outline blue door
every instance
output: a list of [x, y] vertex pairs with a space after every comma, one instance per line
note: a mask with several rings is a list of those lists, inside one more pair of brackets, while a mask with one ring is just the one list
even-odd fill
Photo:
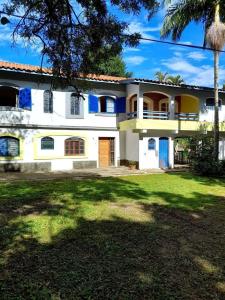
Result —
[[162, 168], [168, 168], [169, 166], [169, 142], [168, 138], [164, 138], [164, 137], [159, 139], [159, 167]]

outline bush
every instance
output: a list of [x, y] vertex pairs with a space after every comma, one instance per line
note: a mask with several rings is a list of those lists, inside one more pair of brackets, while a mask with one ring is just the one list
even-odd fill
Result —
[[190, 150], [189, 154], [190, 166], [193, 171], [199, 174], [206, 176], [216, 176], [220, 177], [225, 175], [225, 162], [224, 160], [220, 160], [216, 161], [213, 157], [213, 136], [211, 135], [199, 134], [195, 136], [190, 138]]

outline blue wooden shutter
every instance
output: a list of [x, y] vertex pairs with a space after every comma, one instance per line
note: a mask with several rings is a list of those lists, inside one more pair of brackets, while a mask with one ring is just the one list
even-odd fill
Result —
[[31, 110], [32, 106], [31, 93], [31, 89], [29, 88], [24, 88], [19, 91], [19, 107], [25, 109]]
[[118, 113], [126, 113], [126, 97], [121, 97], [116, 99], [116, 103], [115, 112]]
[[7, 156], [7, 151], [8, 153], [7, 148], [7, 139], [5, 138], [0, 138], [0, 156]]
[[97, 113], [98, 111], [98, 97], [93, 95], [89, 95], [89, 113]]

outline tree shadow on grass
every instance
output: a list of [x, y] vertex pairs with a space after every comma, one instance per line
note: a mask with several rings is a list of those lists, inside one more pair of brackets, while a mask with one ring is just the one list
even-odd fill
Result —
[[[90, 221], [80, 218], [79, 223], [76, 229], [65, 230], [53, 239], [52, 243], [48, 245], [40, 244], [33, 238], [21, 240], [21, 250], [17, 250], [13, 255], [8, 258], [7, 262], [4, 266], [3, 281], [0, 294], [2, 299], [224, 299], [225, 294], [224, 287], [224, 249], [224, 231], [214, 236], [212, 225], [208, 227], [201, 227], [201, 222], [193, 224], [191, 216], [175, 214], [166, 208], [155, 205], [151, 206], [143, 205], [142, 209], [154, 216], [154, 222], [138, 223], [125, 221], [116, 217], [106, 221]], [[212, 214], [213, 210], [206, 212]]]
[[[2, 270], [0, 277], [0, 299], [139, 299], [155, 299], [159, 300], [180, 299], [224, 299], [225, 295], [225, 199], [215, 199], [203, 207], [199, 206], [194, 210], [176, 208], [179, 202], [186, 203], [188, 199], [179, 195], [168, 193], [161, 193], [154, 196], [161, 196], [168, 206], [150, 205], [144, 201], [150, 196], [136, 185], [124, 180], [107, 178], [108, 187], [101, 187], [101, 181], [87, 184], [77, 183], [75, 187], [60, 182], [55, 185], [56, 196], [60, 196], [60, 191], [71, 193], [78, 202], [90, 196], [95, 202], [102, 201], [101, 193], [105, 192], [109, 199], [113, 202], [118, 197], [123, 197], [129, 188], [129, 199], [139, 199], [138, 207], [131, 203], [132, 210], [131, 217], [135, 215], [135, 209], [149, 217], [141, 221], [126, 220], [113, 213], [109, 220], [89, 220], [79, 216], [75, 228], [65, 229], [53, 236], [50, 243], [42, 243], [31, 234], [29, 224], [21, 220], [15, 222], [16, 214], [7, 212], [8, 217], [0, 231], [2, 256], [0, 263]], [[16, 209], [25, 214], [30, 213], [30, 207], [34, 208], [31, 213], [61, 216], [61, 208], [53, 205], [44, 194], [42, 200], [46, 199], [46, 206], [40, 204], [35, 198], [38, 192], [38, 188], [29, 191], [26, 185], [21, 188], [17, 187], [19, 194], [18, 203]], [[22, 198], [24, 188], [30, 193], [30, 197]], [[127, 208], [123, 203], [116, 203], [118, 210]], [[190, 201], [198, 201], [200, 194], [196, 193]], [[51, 193], [51, 186], [47, 193]], [[15, 204], [10, 202], [9, 207]], [[116, 188], [112, 188], [112, 183]]]

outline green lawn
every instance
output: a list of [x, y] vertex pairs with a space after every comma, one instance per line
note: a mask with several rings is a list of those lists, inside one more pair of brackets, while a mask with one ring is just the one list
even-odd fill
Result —
[[194, 300], [225, 299], [225, 180], [209, 179], [185, 173], [181, 174], [164, 174], [96, 179], [40, 181], [9, 183], [0, 183], [0, 299], [111, 299], [163, 299], [189, 299]]

